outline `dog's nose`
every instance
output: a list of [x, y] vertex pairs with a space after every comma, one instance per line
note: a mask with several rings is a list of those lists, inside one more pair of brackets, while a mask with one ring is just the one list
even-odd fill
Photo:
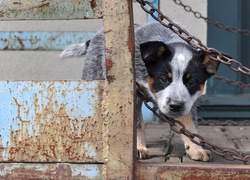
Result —
[[170, 106], [170, 110], [176, 112], [177, 112], [181, 111], [184, 105], [184, 102], [180, 101], [173, 101], [175, 102], [171, 102], [169, 106]]

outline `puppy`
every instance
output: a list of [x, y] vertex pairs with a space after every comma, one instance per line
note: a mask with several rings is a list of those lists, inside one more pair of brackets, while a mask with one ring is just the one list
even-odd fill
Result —
[[[217, 71], [219, 63], [209, 59], [204, 52], [193, 49], [189, 45], [170, 30], [164, 27], [159, 23], [150, 23], [140, 26], [135, 24], [135, 66], [136, 80], [147, 92], [149, 96], [154, 99], [158, 106], [161, 113], [169, 117], [179, 119], [190, 132], [197, 133], [197, 120], [195, 106], [196, 99], [201, 95], [204, 88], [205, 81]], [[72, 45], [67, 48], [61, 53], [61, 58], [86, 55], [82, 77], [82, 79], [87, 80], [106, 79], [106, 72], [104, 50], [104, 33], [101, 29], [93, 38], [85, 43], [81, 44]], [[137, 96], [137, 143], [138, 159], [148, 158], [149, 156], [145, 141], [145, 128], [142, 116], [141, 109], [142, 103], [141, 99]], [[206, 161], [210, 161], [210, 152], [195, 144], [187, 137], [182, 134], [182, 138], [187, 153], [191, 159], [195, 160]]]

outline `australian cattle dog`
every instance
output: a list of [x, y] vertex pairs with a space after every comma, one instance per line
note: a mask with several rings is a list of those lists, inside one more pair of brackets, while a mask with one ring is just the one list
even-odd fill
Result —
[[[195, 107], [195, 103], [198, 97], [202, 94], [206, 80], [212, 76], [218, 69], [219, 63], [210, 59], [203, 51], [194, 49], [170, 30], [164, 27], [159, 23], [150, 23], [143, 25], [135, 25], [135, 68], [136, 80], [143, 88], [147, 90], [148, 94], [157, 104], [161, 113], [169, 117], [179, 119], [190, 132], [197, 133], [197, 119]], [[85, 55], [83, 74], [82, 79], [87, 80], [106, 79], [104, 43], [104, 30], [99, 30], [94, 37], [85, 43], [72, 45], [65, 49], [61, 55], [62, 58]], [[141, 112], [142, 101], [137, 96], [137, 150], [139, 159], [148, 158], [149, 156], [145, 141], [145, 128]], [[187, 136], [181, 135], [183, 140], [187, 155], [193, 160], [208, 161], [211, 159], [210, 152], [195, 144]]]

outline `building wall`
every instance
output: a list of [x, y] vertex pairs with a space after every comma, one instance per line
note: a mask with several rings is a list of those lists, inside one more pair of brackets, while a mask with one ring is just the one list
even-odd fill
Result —
[[[6, 50], [4, 51], [0, 51], [0, 79], [3, 80], [77, 80], [81, 78], [81, 73], [83, 66], [83, 58], [76, 58], [61, 60], [59, 56], [60, 51], [16, 51]], [[82, 31], [91, 32], [96, 31], [102, 27], [102, 19], [96, 20], [86, 20], [46, 21], [0, 21], [0, 31], [48, 31], [53, 32], [76, 31]], [[198, 37], [205, 43], [206, 41], [206, 24], [201, 20], [196, 19], [191, 13], [187, 13], [183, 8], [177, 5], [171, 0], [161, 0], [160, 5], [161, 11], [175, 21], [185, 27], [189, 32]], [[190, 5], [195, 10], [200, 12], [206, 16], [207, 12], [207, 0], [202, 0], [198, 1], [192, 0], [183, 0], [183, 3]], [[143, 24], [143, 23], [147, 22], [148, 18], [145, 12], [141, 10], [137, 2], [134, 1], [134, 15], [135, 23]]]

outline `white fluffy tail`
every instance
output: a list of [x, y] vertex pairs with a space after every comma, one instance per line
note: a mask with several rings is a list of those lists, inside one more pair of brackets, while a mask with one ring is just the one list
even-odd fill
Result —
[[87, 47], [86, 43], [82, 43], [80, 44], [75, 44], [71, 45], [64, 50], [60, 55], [61, 58], [79, 57], [84, 55], [85, 53], [86, 55]]

